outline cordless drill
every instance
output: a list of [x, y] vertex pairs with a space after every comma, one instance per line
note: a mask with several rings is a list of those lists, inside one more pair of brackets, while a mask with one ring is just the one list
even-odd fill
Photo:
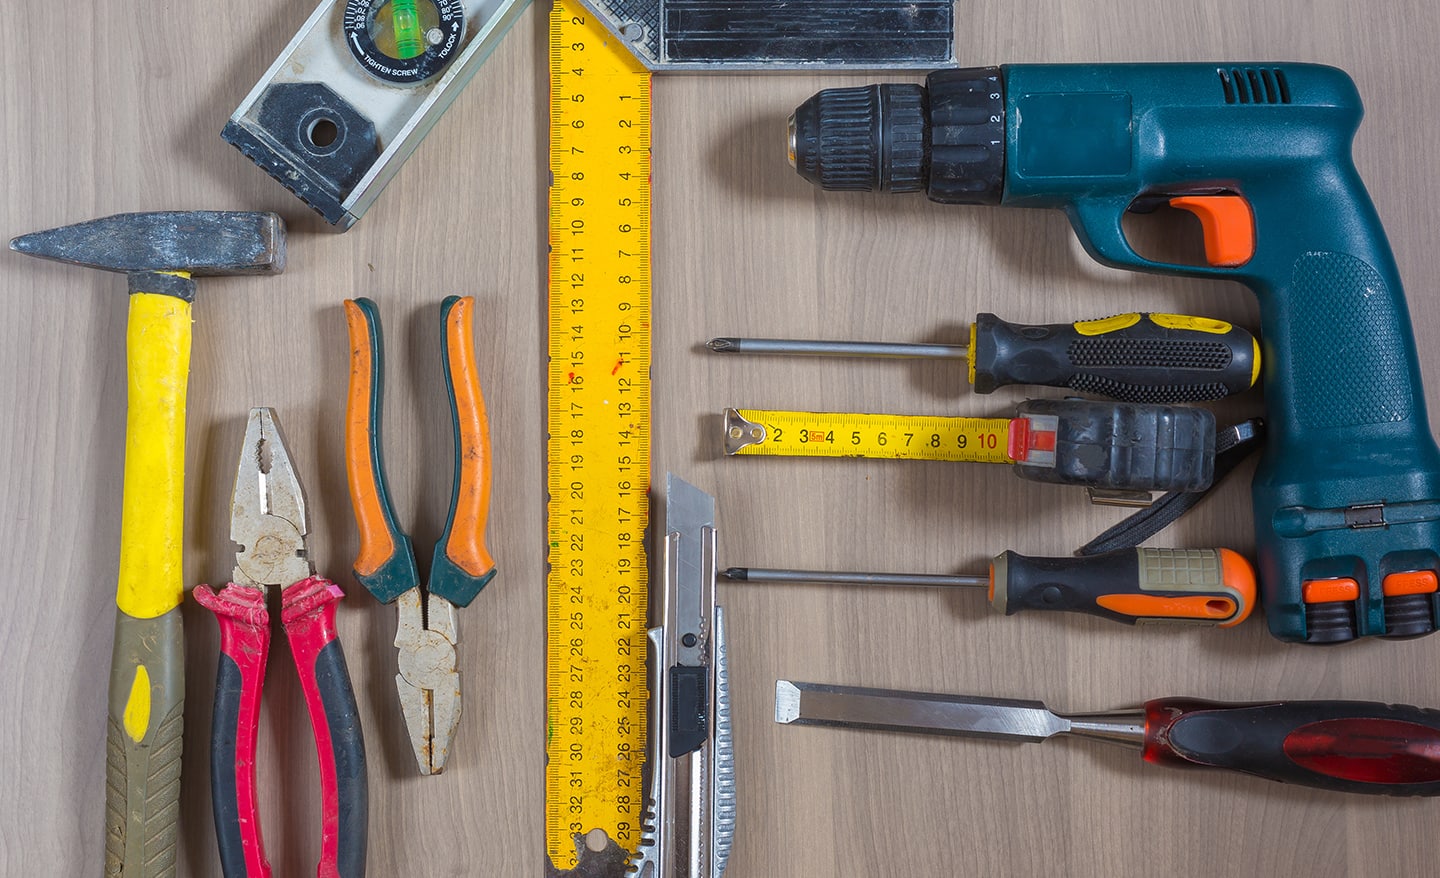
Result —
[[[1253, 289], [1260, 303], [1268, 440], [1252, 484], [1261, 597], [1272, 634], [1283, 640], [1330, 644], [1362, 636], [1411, 637], [1433, 632], [1440, 606], [1437, 590], [1440, 544], [1440, 453], [1430, 432], [1414, 340], [1402, 286], [1383, 228], [1350, 156], [1351, 143], [1364, 111], [1356, 87], [1342, 70], [1316, 65], [1182, 64], [1030, 65], [947, 70], [930, 74], [925, 85], [893, 84], [822, 91], [797, 109], [790, 122], [790, 158], [801, 175], [827, 189], [919, 191], [942, 203], [1062, 208], [1088, 253], [1102, 264], [1139, 271], [1240, 281]], [[1123, 214], [1168, 205], [1196, 214], [1204, 232], [1206, 265], [1154, 262], [1135, 253], [1122, 230]]]

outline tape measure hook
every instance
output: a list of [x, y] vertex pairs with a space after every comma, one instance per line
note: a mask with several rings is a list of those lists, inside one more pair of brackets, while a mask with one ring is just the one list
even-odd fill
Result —
[[738, 409], [726, 408], [724, 415], [725, 441], [725, 454], [734, 455], [749, 446], [762, 443], [767, 440], [767, 431], [764, 425], [749, 420], [740, 415]]

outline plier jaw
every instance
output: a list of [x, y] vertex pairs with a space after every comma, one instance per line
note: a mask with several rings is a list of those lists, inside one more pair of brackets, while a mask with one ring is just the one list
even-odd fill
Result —
[[309, 577], [313, 572], [304, 539], [308, 530], [303, 490], [285, 446], [273, 409], [253, 408], [248, 419], [244, 443], [237, 467], [231, 506], [231, 540], [238, 546], [232, 578], [236, 584], [261, 589], [271, 585], [287, 586]]
[[444, 768], [461, 714], [461, 693], [456, 651], [457, 621], [455, 607], [444, 599], [415, 587], [397, 598], [397, 631], [395, 641], [398, 652], [397, 692], [418, 766], [422, 774], [439, 774]]

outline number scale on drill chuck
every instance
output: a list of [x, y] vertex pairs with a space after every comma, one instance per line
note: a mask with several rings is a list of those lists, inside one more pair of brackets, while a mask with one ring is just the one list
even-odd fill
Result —
[[645, 549], [650, 471], [650, 78], [641, 65], [575, 0], [561, 0], [554, 5], [550, 28], [550, 240], [547, 474], [547, 688], [546, 845], [551, 868], [568, 871], [577, 866], [577, 838], [599, 830], [626, 852], [639, 844], [646, 739], [647, 557]]

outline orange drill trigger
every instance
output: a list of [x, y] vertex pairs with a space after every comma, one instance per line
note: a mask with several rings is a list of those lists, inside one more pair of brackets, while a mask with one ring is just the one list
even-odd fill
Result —
[[1216, 267], [1237, 267], [1245, 264], [1253, 257], [1255, 250], [1255, 225], [1252, 207], [1242, 195], [1197, 195], [1170, 198], [1169, 203], [1172, 207], [1188, 211], [1200, 219], [1203, 231], [1207, 263]]

